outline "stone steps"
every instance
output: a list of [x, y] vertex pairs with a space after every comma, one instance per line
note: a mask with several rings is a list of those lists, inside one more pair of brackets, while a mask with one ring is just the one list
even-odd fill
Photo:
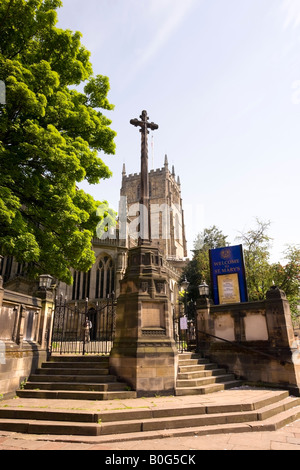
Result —
[[284, 391], [271, 392], [267, 399], [258, 399], [252, 402], [223, 404], [216, 405], [210, 403], [185, 406], [154, 406], [153, 408], [112, 410], [97, 412], [63, 410], [0, 407], [0, 430], [14, 432], [34, 434], [80, 436], [101, 436], [105, 442], [140, 438], [147, 439], [169, 436], [180, 436], [237, 432], [262, 431], [275, 430], [295, 420], [300, 418], [300, 398], [290, 397], [288, 392]]
[[[43, 376], [47, 376], [52, 375], [50, 376], [61, 375], [69, 375], [73, 377], [74, 377], [74, 372], [75, 374], [74, 368], [51, 368], [44, 366], [43, 368], [39, 369], [35, 372], [35, 374]], [[76, 371], [76, 376], [83, 375], [87, 375], [92, 376], [90, 375], [101, 376], [99, 375], [105, 376], [109, 375], [109, 371], [108, 368], [104, 369], [103, 370], [103, 366], [100, 370], [100, 368], [89, 369], [91, 368], [81, 368], [83, 369], [77, 368]]]
[[199, 355], [194, 353], [184, 353], [179, 355], [178, 373], [175, 392], [177, 396], [203, 394], [212, 393], [240, 386], [242, 382], [235, 379], [234, 375], [226, 372], [226, 370], [218, 367], [215, 363], [211, 363], [208, 359], [203, 358]]
[[50, 399], [73, 400], [110, 400], [121, 399], [136, 398], [136, 393], [132, 391], [97, 391], [80, 391], [48, 390], [35, 390], [25, 389], [17, 392], [17, 395], [21, 398]]
[[[189, 352], [179, 356], [179, 370], [175, 397], [167, 397], [165, 402], [161, 397], [158, 406], [151, 401], [145, 407], [141, 400], [136, 400], [136, 392], [127, 390], [126, 384], [118, 382], [109, 372], [108, 358], [94, 357], [55, 357], [41, 367], [17, 393], [20, 398], [27, 398], [35, 400], [24, 400], [14, 406], [0, 406], [0, 431], [59, 436], [76, 436], [83, 439], [83, 436], [99, 438], [104, 442], [142, 438], [149, 439], [170, 435], [174, 436], [212, 434], [228, 432], [241, 432], [275, 430], [292, 421], [300, 418], [300, 398], [290, 397], [287, 391], [259, 392], [256, 399], [235, 400], [235, 394], [246, 393], [238, 389], [222, 394], [215, 393], [215, 398], [195, 397], [190, 399], [180, 395], [195, 395], [212, 393], [234, 387], [240, 383], [233, 376], [209, 361]], [[69, 400], [80, 400], [80, 410], [71, 408]], [[102, 406], [90, 404], [101, 400], [111, 400]], [[55, 399], [62, 400], [57, 407], [49, 405]], [[113, 400], [126, 400], [118, 404], [114, 408]], [[177, 400], [173, 405], [171, 400]], [[181, 396], [178, 403], [177, 396]], [[38, 399], [45, 399], [44, 403]]]
[[93, 391], [97, 392], [112, 391], [124, 391], [126, 386], [122, 383], [115, 382], [109, 383], [91, 383], [63, 382], [27, 382], [26, 386], [26, 390], [52, 390], [59, 391], [63, 390], [70, 391], [68, 390], [79, 391]]
[[210, 369], [206, 369], [198, 371], [183, 373], [179, 374], [181, 378], [178, 380], [185, 380], [190, 379], [195, 380], [199, 378], [209, 377], [212, 376], [222, 375], [226, 374], [226, 370], [225, 369], [217, 368], [214, 368]]
[[185, 387], [198, 387], [204, 385], [208, 385], [221, 382], [223, 383], [228, 382], [234, 381], [236, 377], [232, 374], [223, 374], [215, 375], [213, 374], [212, 376], [199, 378], [197, 379], [185, 379], [187, 380], [179, 379], [177, 381], [177, 386], [178, 388]]
[[99, 434], [99, 425], [92, 423], [63, 422], [47, 421], [26, 420], [17, 419], [19, 420], [0, 419], [0, 429], [3, 431], [16, 432], [24, 434], [42, 434], [55, 435], [98, 436]]
[[30, 383], [37, 382], [69, 382], [90, 383], [101, 383], [114, 382], [116, 381], [116, 377], [112, 375], [99, 375], [95, 374], [83, 375], [84, 374], [74, 376], [74, 371], [73, 374], [62, 374], [64, 373], [47, 375], [39, 374], [34, 374], [30, 376]]
[[[109, 358], [101, 356], [78, 356], [54, 356], [32, 375], [21, 391], [17, 390], [17, 395], [22, 398], [38, 398], [84, 400], [107, 400], [117, 398], [122, 399], [136, 397], [136, 393], [128, 388], [126, 384], [118, 382], [109, 372]], [[234, 376], [208, 360], [194, 353], [184, 353], [179, 355], [179, 364], [175, 395], [181, 396], [186, 395], [208, 394], [239, 386], [240, 382], [236, 381]]]
[[77, 370], [83, 369], [84, 370], [88, 368], [96, 370], [101, 370], [105, 371], [107, 369], [107, 365], [106, 364], [101, 362], [98, 364], [94, 362], [89, 363], [85, 361], [80, 363], [76, 357], [76, 362], [51, 362], [43, 363], [42, 365], [42, 369], [46, 368], [49, 369], [68, 369], [74, 372], [74, 369]]
[[94, 363], [97, 365], [100, 364], [108, 364], [109, 362], [109, 357], [107, 356], [93, 355], [84, 355], [80, 354], [74, 355], [70, 354], [70, 355], [65, 354], [59, 355], [61, 354], [54, 354], [50, 357], [49, 362], [51, 363], [66, 362], [70, 363], [74, 363], [78, 358], [78, 362], [83, 363], [84, 363], [88, 362], [89, 364]]
[[58, 399], [81, 400], [107, 400], [132, 398], [136, 398], [136, 393], [130, 390], [126, 383], [118, 382], [115, 376], [109, 374], [109, 360], [107, 357], [95, 356], [54, 356], [31, 376], [22, 389], [17, 391], [17, 395], [21, 398], [37, 398]]

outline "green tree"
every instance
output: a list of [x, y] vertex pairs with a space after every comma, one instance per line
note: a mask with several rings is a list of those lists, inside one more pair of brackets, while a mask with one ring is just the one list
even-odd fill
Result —
[[215, 225], [209, 228], [205, 228], [201, 234], [200, 232], [194, 242], [194, 250], [198, 250], [209, 251], [210, 249], [214, 249], [223, 247], [228, 246], [227, 236], [224, 235], [221, 230], [219, 230]]
[[[101, 218], [97, 213], [98, 202], [77, 187], [77, 183], [85, 180], [91, 184], [97, 184], [102, 179], [109, 178], [112, 174], [100, 157], [98, 153], [115, 154], [115, 132], [110, 128], [111, 122], [101, 111], [114, 109], [107, 99], [109, 88], [109, 78], [100, 75], [94, 76], [89, 53], [81, 43], [81, 33], [57, 28], [57, 10], [63, 3], [59, 0], [0, 0], [0, 80], [6, 84], [6, 104], [0, 104], [0, 254], [13, 256], [19, 261], [28, 262], [33, 269], [32, 275], [39, 273], [49, 273], [61, 280], [71, 283], [70, 268], [85, 271], [94, 263], [94, 254], [91, 248], [91, 239]], [[81, 83], [83, 91], [77, 91]]]
[[[256, 227], [240, 234], [238, 238], [243, 246], [247, 284], [249, 299], [251, 301], [263, 300], [273, 283], [285, 292], [291, 308], [292, 317], [295, 322], [299, 317], [300, 295], [300, 246], [289, 245], [285, 252], [285, 263], [271, 263], [270, 258], [270, 254], [272, 238], [268, 234], [271, 223], [256, 219]], [[224, 246], [228, 246], [227, 237], [219, 230], [214, 226], [209, 229], [206, 229], [198, 235], [194, 243], [193, 257], [187, 266], [183, 274], [183, 280], [185, 276], [190, 283], [189, 290], [189, 298], [196, 299], [198, 296], [198, 285], [204, 280], [209, 283], [210, 277], [209, 254], [209, 249], [220, 248]]]
[[265, 298], [266, 293], [272, 284], [272, 268], [270, 262], [270, 257], [271, 239], [268, 235], [268, 231], [270, 226], [270, 222], [263, 222], [256, 218], [256, 227], [246, 232], [240, 234], [239, 239], [243, 246], [247, 284], [249, 299], [251, 301], [261, 300]]
[[201, 233], [200, 232], [194, 242], [193, 258], [189, 263], [184, 271], [182, 280], [186, 277], [190, 283], [188, 297], [194, 300], [199, 297], [198, 287], [204, 279], [209, 284], [210, 277], [209, 250], [226, 246], [228, 246], [227, 237], [215, 225], [209, 228], [205, 228]]
[[263, 222], [257, 219], [257, 227], [243, 234], [240, 238], [244, 247], [246, 274], [249, 297], [249, 300], [260, 300], [264, 299], [268, 290], [274, 284], [285, 292], [290, 305], [293, 320], [297, 320], [299, 316], [300, 296], [300, 250], [299, 246], [289, 245], [284, 253], [286, 263], [270, 263], [270, 257], [271, 239], [268, 234], [270, 222]]
[[287, 296], [291, 308], [292, 316], [293, 320], [297, 320], [299, 316], [300, 298], [300, 247], [298, 246], [289, 245], [284, 253], [286, 262], [284, 264], [276, 263], [272, 265], [272, 274], [274, 282], [280, 289], [284, 291]]

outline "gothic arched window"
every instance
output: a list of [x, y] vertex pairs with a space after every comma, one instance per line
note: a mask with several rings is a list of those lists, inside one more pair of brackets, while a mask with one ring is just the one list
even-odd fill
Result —
[[114, 272], [114, 266], [112, 258], [108, 256], [104, 256], [104, 257], [100, 259], [98, 266], [97, 272], [96, 283], [95, 298], [106, 298], [111, 295], [114, 290], [115, 277]]
[[74, 272], [73, 277], [72, 299], [73, 300], [78, 300], [83, 299], [83, 300], [89, 297], [90, 292], [90, 288], [91, 270], [86, 273], [77, 271]]

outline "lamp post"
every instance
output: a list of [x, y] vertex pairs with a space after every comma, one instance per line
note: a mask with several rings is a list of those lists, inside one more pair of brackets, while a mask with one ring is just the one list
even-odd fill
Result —
[[187, 293], [190, 283], [188, 282], [186, 276], [184, 280], [181, 285], [181, 286], [184, 291], [184, 300], [185, 310], [184, 312], [186, 316], [187, 314]]
[[[188, 282], [186, 276], [184, 280], [181, 285], [181, 286], [184, 292], [184, 315], [180, 321], [180, 336], [181, 350], [183, 353], [184, 347], [184, 339], [182, 339], [182, 331], [185, 331], [186, 335], [186, 344], [187, 342], [187, 293], [190, 283]], [[183, 320], [185, 316], [186, 320]]]
[[37, 295], [41, 300], [41, 309], [39, 315], [39, 330], [38, 335], [41, 348], [46, 351], [48, 357], [51, 347], [51, 341], [53, 324], [54, 314], [54, 301], [53, 282], [54, 278], [48, 274], [44, 274], [39, 276], [39, 285]]
[[207, 299], [209, 296], [209, 287], [205, 281], [201, 281], [203, 282], [198, 286], [200, 298], [203, 299]]
[[190, 284], [187, 280], [186, 276], [184, 280], [181, 285], [181, 286], [183, 289], [183, 290], [187, 291]]
[[42, 290], [47, 290], [51, 288], [52, 283], [53, 279], [52, 276], [48, 275], [40, 275], [39, 278], [39, 289]]
[[198, 287], [199, 295], [199, 299], [197, 300], [195, 320], [196, 322], [196, 343], [198, 352], [203, 348], [205, 349], [207, 341], [207, 337], [203, 333], [203, 331], [208, 332], [209, 328], [208, 322], [209, 322], [210, 297], [210, 289], [208, 285], [204, 279]]

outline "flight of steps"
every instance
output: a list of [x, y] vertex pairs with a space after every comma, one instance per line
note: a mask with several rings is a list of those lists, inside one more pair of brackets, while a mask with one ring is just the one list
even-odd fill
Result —
[[44, 409], [25, 407], [0, 407], [0, 431], [43, 435], [38, 439], [49, 440], [49, 436], [63, 436], [63, 441], [78, 442], [85, 442], [84, 436], [88, 436], [85, 441], [91, 444], [91, 436], [98, 438], [93, 442], [112, 442], [141, 439], [152, 439], [172, 437], [210, 435], [222, 433], [233, 433], [274, 431], [300, 418], [300, 398], [290, 397], [288, 391], [272, 391], [267, 397], [243, 403], [227, 403], [217, 406], [209, 400], [205, 403], [193, 404], [186, 406], [167, 406], [139, 407], [128, 409], [117, 409], [105, 411], [76, 411], [69, 408], [63, 409]]
[[193, 353], [183, 353], [179, 355], [179, 366], [176, 387], [176, 396], [212, 393], [240, 386], [242, 384], [240, 381], [236, 380], [234, 374], [230, 374], [224, 369], [218, 367], [216, 363], [211, 363], [208, 359], [204, 359], [200, 355]]
[[17, 390], [17, 396], [24, 398], [68, 399], [81, 400], [109, 400], [117, 398], [121, 399], [132, 398], [136, 398], [136, 392], [130, 390], [126, 383], [118, 382], [115, 376], [109, 374], [109, 358], [98, 356], [54, 356], [33, 374], [25, 384], [22, 389]]
[[[89, 439], [93, 436], [103, 442], [112, 442], [136, 439], [154, 439], [167, 436], [181, 437], [179, 436], [258, 431], [272, 431], [300, 418], [300, 398], [290, 396], [288, 391], [278, 390], [258, 392], [257, 398], [241, 400], [233, 398], [236, 392], [240, 398], [243, 389], [224, 390], [239, 385], [232, 375], [208, 361], [192, 353], [185, 353], [179, 357], [179, 375], [177, 383], [176, 396], [181, 396], [180, 402], [176, 401], [172, 406], [172, 397], [163, 398], [157, 397], [158, 402], [141, 403], [138, 399], [136, 405], [130, 400], [130, 407], [126, 405], [126, 398], [136, 398], [136, 393], [128, 390], [126, 384], [118, 382], [115, 377], [109, 374], [108, 358], [87, 356], [69, 357], [53, 357], [50, 362], [44, 363], [17, 394], [23, 400], [13, 405], [0, 404], [0, 431], [43, 435], [39, 438], [47, 440], [51, 436], [64, 436], [63, 439], [78, 439], [84, 443], [84, 436]], [[186, 395], [194, 395], [210, 393], [219, 391], [225, 391], [214, 400], [209, 397], [192, 397], [190, 401]], [[74, 409], [68, 400], [82, 400], [80, 408]], [[60, 399], [58, 407], [47, 405], [48, 399]], [[100, 410], [98, 400], [110, 400], [111, 408], [107, 408], [105, 402]], [[84, 405], [84, 400], [95, 401], [95, 405]], [[116, 407], [112, 405], [117, 398]], [[125, 400], [123, 404], [117, 400]]]

